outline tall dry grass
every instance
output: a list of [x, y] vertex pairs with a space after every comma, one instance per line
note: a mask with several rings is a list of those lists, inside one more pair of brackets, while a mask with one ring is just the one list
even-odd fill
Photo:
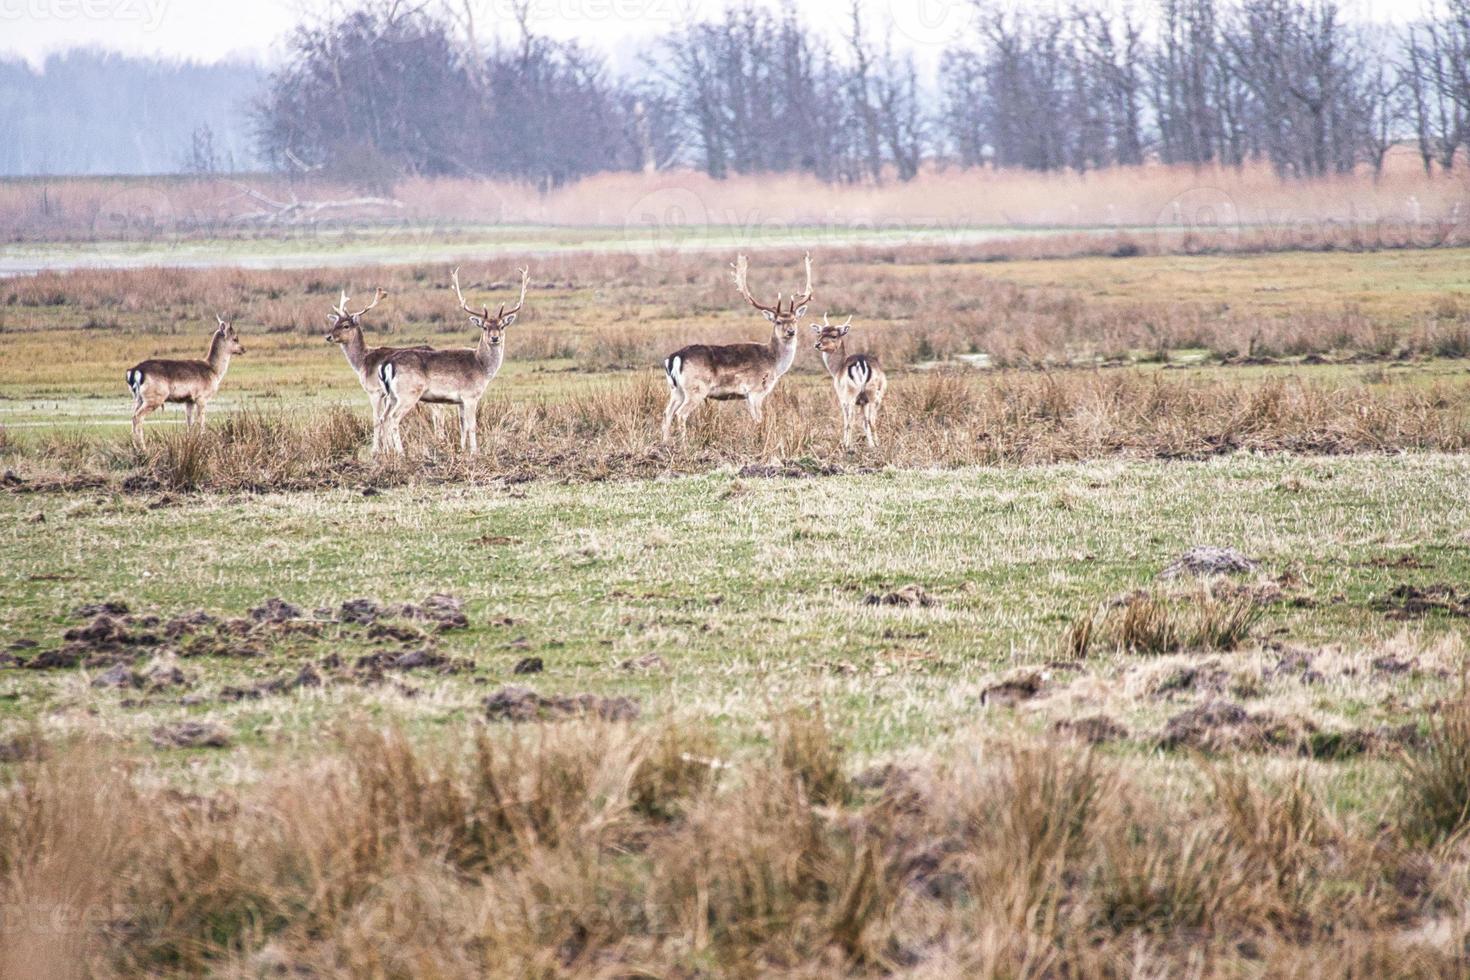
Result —
[[[839, 186], [798, 175], [768, 175], [715, 180], [696, 172], [603, 174], [544, 193], [528, 185], [483, 180], [404, 178], [391, 193], [398, 206], [370, 205], [329, 212], [327, 226], [513, 224], [601, 226], [625, 229], [656, 244], [669, 242], [669, 233], [694, 241], [706, 228], [779, 230], [789, 226], [873, 229], [900, 227], [1161, 227], [1204, 230], [1253, 226], [1296, 238], [1344, 228], [1426, 228], [1448, 222], [1453, 228], [1470, 218], [1466, 181], [1462, 174], [1426, 176], [1412, 153], [1396, 152], [1378, 180], [1366, 172], [1307, 181], [1282, 181], [1263, 164], [1239, 168], [1196, 168], [1155, 164], [1077, 174], [979, 170], [928, 170], [913, 182]], [[348, 200], [361, 194], [348, 186], [260, 175], [235, 178], [32, 178], [0, 182], [0, 224], [12, 240], [154, 239], [182, 235], [279, 235], [284, 231], [241, 219], [262, 209], [246, 188], [276, 200]]]
[[341, 406], [310, 414], [246, 412], [218, 419], [205, 431], [152, 431], [147, 449], [137, 452], [121, 435], [108, 439], [68, 432], [10, 437], [6, 461], [30, 481], [117, 480], [136, 488], [253, 490], [429, 480], [621, 479], [756, 465], [763, 471], [813, 474], [882, 466], [929, 468], [974, 465], [1032, 465], [1114, 457], [1132, 459], [1196, 459], [1240, 451], [1332, 454], [1415, 450], [1453, 452], [1470, 450], [1470, 389], [1456, 384], [1373, 386], [1354, 381], [1190, 379], [1157, 372], [1119, 370], [1050, 373], [917, 372], [892, 385], [880, 421], [881, 449], [843, 453], [836, 402], [826, 385], [786, 383], [771, 400], [763, 425], [755, 426], [740, 405], [710, 403], [691, 422], [689, 444], [665, 446], [658, 440], [667, 384], [647, 374], [610, 382], [595, 392], [542, 403], [490, 398], [480, 407], [480, 456], [459, 455], [451, 432], [436, 437], [425, 418], [405, 425], [406, 457], [368, 461], [369, 426], [365, 414]]
[[[732, 759], [710, 759], [707, 730], [690, 722], [648, 727], [543, 723], [506, 733], [470, 728], [431, 745], [362, 723], [345, 728], [305, 765], [282, 763], [207, 796], [176, 790], [148, 760], [102, 745], [53, 746], [49, 759], [15, 766], [0, 785], [0, 972], [7, 976], [218, 975], [443, 976], [666, 975], [1269, 976], [1459, 976], [1467, 925], [1439, 914], [1458, 898], [1465, 853], [1426, 854], [1392, 832], [1334, 818], [1302, 771], [1267, 783], [1228, 768], [1148, 785], [1132, 767], [1065, 744], [1026, 741], [964, 745], [948, 755], [859, 773], [819, 718], [792, 716], [773, 727], [774, 746]], [[830, 790], [814, 793], [814, 772]]]
[[[1168, 359], [1181, 350], [1201, 350], [1217, 361], [1236, 363], [1311, 355], [1337, 360], [1470, 356], [1470, 307], [1450, 292], [1386, 314], [1370, 315], [1349, 304], [1310, 303], [1264, 311], [1248, 302], [1223, 306], [1167, 290], [1099, 303], [1076, 287], [1024, 285], [973, 263], [995, 247], [912, 246], [888, 249], [833, 249], [821, 253], [818, 306], [857, 312], [860, 343], [891, 367], [981, 353], [998, 367], [1042, 367]], [[7, 310], [6, 332], [64, 328], [91, 343], [116, 334], [197, 334], [203, 310], [231, 315], [245, 332], [318, 337], [341, 288], [363, 297], [380, 285], [391, 293], [370, 319], [370, 335], [443, 342], [445, 332], [474, 341], [449, 292], [448, 269], [440, 264], [340, 270], [149, 269], [52, 272], [0, 281], [0, 308]], [[695, 336], [714, 343], [758, 337], [758, 324], [734, 306], [725, 262], [707, 255], [647, 256], [582, 254], [542, 258], [533, 263], [533, 299], [511, 337], [510, 356], [519, 360], [572, 359], [584, 371], [651, 366]], [[478, 268], [465, 283], [476, 295], [506, 295], [512, 288], [508, 262]], [[772, 269], [789, 270], [800, 262], [800, 253], [788, 250], [762, 258]]]

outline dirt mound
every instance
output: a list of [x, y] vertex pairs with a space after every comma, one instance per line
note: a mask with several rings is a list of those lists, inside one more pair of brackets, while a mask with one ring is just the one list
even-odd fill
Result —
[[605, 697], [588, 693], [569, 695], [542, 695], [529, 688], [517, 686], [506, 686], [488, 695], [483, 702], [487, 718], [491, 720], [518, 721], [554, 720], [583, 716], [591, 716], [610, 721], [631, 721], [639, 717], [641, 710], [637, 701], [627, 697]]
[[210, 721], [186, 721], [173, 724], [161, 725], [154, 728], [149, 736], [154, 747], [161, 749], [182, 748], [223, 748], [231, 745], [231, 733], [223, 725]]
[[1020, 671], [985, 687], [981, 694], [981, 703], [987, 706], [1012, 707], [1021, 702], [1035, 697], [1041, 690], [1044, 679], [1040, 673], [1033, 671]]
[[886, 593], [869, 593], [864, 600], [864, 604], [872, 606], [890, 606], [924, 608], [934, 607], [940, 604], [938, 600], [934, 598], [920, 585], [912, 583]]
[[1166, 749], [1192, 749], [1212, 753], [1235, 751], [1262, 752], [1276, 751], [1325, 760], [1343, 759], [1369, 752], [1388, 751], [1416, 743], [1419, 737], [1416, 726], [1324, 730], [1309, 720], [1292, 715], [1278, 715], [1268, 712], [1250, 713], [1237, 703], [1213, 699], [1170, 718], [1158, 739], [1159, 746]]
[[90, 619], [103, 614], [114, 616], [125, 616], [131, 611], [127, 604], [120, 601], [106, 601], [108, 602], [93, 603], [80, 606], [72, 611], [73, 618], [82, 619]]
[[845, 471], [840, 467], [828, 464], [814, 464], [807, 466], [772, 464], [747, 464], [738, 471], [738, 476], [742, 478], [781, 478], [800, 479], [840, 475]]
[[271, 597], [259, 606], [250, 609], [247, 614], [250, 619], [257, 623], [281, 623], [304, 618], [302, 609], [277, 597]]
[[420, 604], [385, 605], [368, 598], [355, 598], [344, 601], [338, 609], [338, 619], [344, 623], [359, 625], [374, 625], [381, 619], [391, 619], [398, 618], [430, 622], [436, 625], [441, 631], [468, 627], [468, 620], [463, 610], [464, 602], [460, 597], [444, 593], [435, 593], [428, 596]]
[[1059, 720], [1053, 724], [1052, 730], [1060, 734], [1072, 737], [1093, 745], [1125, 739], [1129, 736], [1129, 731], [1122, 725], [1106, 715], [1099, 714], [1082, 718]]
[[1234, 549], [1209, 546], [1195, 546], [1188, 550], [1158, 573], [1161, 579], [1175, 579], [1185, 575], [1200, 576], [1245, 574], [1257, 570], [1261, 563]]
[[520, 660], [513, 666], [512, 673], [518, 675], [522, 675], [540, 673], [544, 671], [544, 660], [540, 657], [527, 657]]
[[1397, 620], [1417, 618], [1433, 612], [1438, 612], [1455, 617], [1470, 617], [1470, 591], [1461, 591], [1449, 583], [1435, 583], [1425, 586], [1401, 585], [1392, 590], [1389, 596], [1376, 602], [1375, 607], [1385, 612], [1387, 618]]
[[620, 668], [627, 671], [656, 670], [662, 670], [667, 668], [667, 663], [658, 653], [648, 653], [638, 657], [626, 659], [620, 663]]
[[280, 677], [251, 686], [228, 686], [221, 689], [219, 697], [221, 701], [230, 702], [259, 699], [267, 695], [287, 693], [305, 687], [320, 687], [324, 683], [321, 676], [312, 665], [306, 665], [294, 676]]

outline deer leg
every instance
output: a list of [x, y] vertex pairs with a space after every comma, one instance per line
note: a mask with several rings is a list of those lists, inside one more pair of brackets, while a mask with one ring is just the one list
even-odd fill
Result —
[[145, 417], [159, 407], [159, 403], [146, 402], [140, 398], [135, 408], [132, 418], [132, 432], [135, 445], [142, 449], [145, 443], [142, 424]]
[[878, 402], [871, 400], [864, 406], [863, 417], [865, 435], [868, 445], [874, 448], [878, 446], [876, 430], [878, 411]]
[[670, 440], [672, 423], [676, 412], [688, 398], [680, 387], [672, 387], [669, 400], [665, 410], [662, 428], [662, 441], [667, 444]]
[[478, 454], [477, 425], [478, 400], [470, 400], [461, 404], [461, 446], [462, 450], [467, 448], [469, 454], [474, 455]]
[[680, 438], [682, 443], [687, 444], [687, 421], [690, 416], [702, 403], [705, 398], [703, 394], [696, 396], [690, 394], [686, 391], [685, 398], [676, 411], [676, 415], [680, 428]]
[[194, 403], [194, 419], [199, 431], [202, 432], [205, 427], [205, 421], [206, 403], [201, 401]]
[[753, 393], [747, 396], [747, 406], [753, 421], [758, 425], [762, 422], [763, 414], [763, 408], [762, 406], [763, 396], [758, 396]]
[[372, 445], [371, 452], [373, 456], [377, 456], [381, 448], [381, 436], [382, 396], [369, 394], [372, 419]]

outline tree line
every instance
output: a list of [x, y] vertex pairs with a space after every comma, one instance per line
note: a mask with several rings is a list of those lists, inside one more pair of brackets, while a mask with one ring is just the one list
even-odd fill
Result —
[[410, 7], [374, 0], [335, 20], [296, 30], [287, 65], [273, 74], [257, 114], [261, 154], [286, 171], [324, 170], [370, 183], [403, 174], [511, 177], [553, 185], [595, 172], [693, 165], [714, 176], [802, 171], [838, 183], [913, 178], [925, 164], [1082, 171], [1155, 159], [1170, 163], [1238, 165], [1265, 160], [1283, 177], [1312, 177], [1382, 166], [1390, 146], [1404, 140], [1416, 147], [1427, 171], [1451, 169], [1470, 144], [1470, 0], [1444, 0], [1403, 29], [1375, 28], [1349, 21], [1339, 0], [1160, 0], [1149, 16], [1081, 0], [1041, 13], [977, 1], [971, 32], [944, 52], [934, 85], [924, 83], [914, 59], [866, 24], [856, 1], [838, 40], [812, 28], [792, 9], [738, 4], [714, 19], [681, 26], [657, 43], [634, 78], [614, 78], [594, 53], [534, 35], [520, 4], [517, 42], [481, 45], [471, 3]]

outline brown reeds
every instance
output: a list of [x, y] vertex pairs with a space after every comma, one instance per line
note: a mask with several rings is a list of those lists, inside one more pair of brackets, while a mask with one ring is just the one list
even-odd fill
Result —
[[[817, 717], [780, 721], [776, 747], [715, 759], [703, 727], [675, 721], [647, 729], [571, 722], [441, 733], [446, 741], [418, 744], [395, 730], [354, 723], [304, 766], [288, 761], [206, 796], [178, 790], [148, 759], [98, 744], [52, 745], [47, 758], [14, 766], [0, 786], [0, 971], [9, 976], [199, 975], [761, 975], [1129, 975], [1310, 976], [1313, 962], [1356, 975], [1455, 976], [1463, 951], [1465, 922], [1438, 915], [1455, 897], [1464, 855], [1442, 855], [1433, 874], [1412, 841], [1330, 816], [1303, 769], [1268, 783], [1229, 768], [1153, 786], [1128, 764], [1044, 740], [958, 746], [952, 753], [849, 776], [851, 763]], [[835, 772], [842, 792], [813, 792], [812, 774]]]

